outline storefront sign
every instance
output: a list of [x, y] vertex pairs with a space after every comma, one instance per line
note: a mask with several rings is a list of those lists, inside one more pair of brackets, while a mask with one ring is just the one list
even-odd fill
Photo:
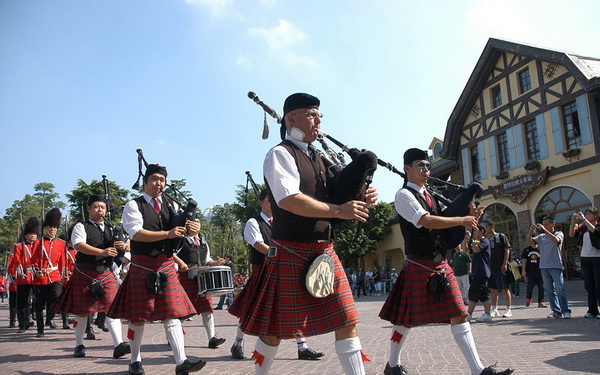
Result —
[[532, 174], [520, 175], [506, 181], [501, 184], [489, 187], [495, 199], [502, 197], [508, 197], [513, 202], [519, 204], [526, 200], [527, 196], [538, 186], [545, 184], [548, 172], [548, 167], [539, 172]]

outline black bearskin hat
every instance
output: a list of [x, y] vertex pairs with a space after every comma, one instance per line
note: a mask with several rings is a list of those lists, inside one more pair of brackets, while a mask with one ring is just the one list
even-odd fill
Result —
[[144, 175], [144, 181], [146, 181], [148, 177], [156, 173], [163, 175], [166, 179], [167, 175], [167, 168], [158, 164], [149, 164], [147, 167], [146, 172]]
[[24, 238], [26, 234], [33, 233], [39, 234], [40, 224], [39, 225], [39, 220], [35, 217], [30, 217], [24, 225], [23, 231], [22, 233]]
[[52, 209], [48, 211], [43, 222], [43, 227], [47, 227], [48, 226], [58, 228], [60, 227], [62, 216], [62, 214], [58, 208], [52, 208]]
[[404, 165], [410, 165], [413, 161], [418, 160], [428, 160], [428, 158], [427, 151], [421, 150], [417, 148], [412, 148], [407, 150], [404, 154]]

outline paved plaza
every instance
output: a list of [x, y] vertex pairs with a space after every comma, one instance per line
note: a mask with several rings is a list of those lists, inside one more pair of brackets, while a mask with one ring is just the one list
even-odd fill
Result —
[[[498, 370], [513, 366], [516, 374], [600, 374], [600, 319], [585, 319], [586, 299], [582, 281], [568, 281], [567, 288], [574, 319], [546, 319], [550, 308], [524, 307], [524, 295], [514, 301], [513, 318], [496, 318], [493, 323], [472, 323], [475, 340], [484, 365], [497, 364]], [[8, 307], [6, 299], [0, 306], [0, 374], [127, 374], [128, 358], [112, 359], [112, 341], [108, 333], [97, 332], [97, 340], [85, 340], [87, 354], [85, 358], [73, 358], [74, 338], [72, 330], [47, 330], [44, 338], [35, 338], [35, 327], [22, 334], [8, 328]], [[469, 374], [469, 369], [454, 341], [449, 325], [432, 325], [413, 329], [410, 334], [401, 359], [411, 374]], [[206, 359], [209, 363], [197, 374], [253, 374], [253, 359], [232, 361], [229, 350], [235, 336], [236, 319], [224, 310], [215, 311], [217, 334], [227, 338], [227, 342], [217, 349], [208, 349], [206, 333], [199, 317], [185, 323], [187, 356], [193, 358], [198, 357]], [[361, 321], [358, 327], [364, 352], [371, 361], [365, 364], [366, 374], [383, 374], [389, 351], [391, 325], [377, 317], [386, 296], [370, 296], [356, 299]], [[298, 361], [296, 343], [292, 340], [282, 341], [271, 374], [329, 375], [342, 373], [334, 348], [334, 334], [307, 338], [310, 348], [327, 353], [323, 359], [316, 361]], [[173, 374], [175, 367], [172, 353], [166, 342], [163, 324], [146, 325], [142, 350], [143, 363], [147, 374]], [[256, 338], [247, 336], [245, 342], [245, 355], [250, 358]], [[482, 307], [478, 306], [474, 316], [481, 315]], [[524, 283], [520, 291], [524, 293]]]

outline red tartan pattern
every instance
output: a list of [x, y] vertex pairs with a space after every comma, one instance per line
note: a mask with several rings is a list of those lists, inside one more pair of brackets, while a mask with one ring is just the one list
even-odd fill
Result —
[[444, 296], [442, 301], [436, 302], [434, 295], [427, 291], [427, 282], [431, 272], [421, 266], [408, 262], [401, 272], [379, 314], [380, 319], [389, 321], [394, 324], [409, 327], [419, 326], [434, 323], [449, 323], [451, 318], [468, 315], [459, 287], [451, 268], [445, 259], [440, 263], [436, 263], [432, 260], [416, 260], [415, 261], [432, 269], [438, 269], [445, 266], [444, 271], [450, 282], [450, 289]]
[[[130, 269], [117, 294], [107, 314], [111, 318], [129, 319], [133, 323], [156, 320], [177, 319], [184, 319], [196, 315], [196, 311], [179, 280], [173, 262], [173, 258], [163, 254], [155, 258], [147, 256], [132, 254], [132, 262]], [[155, 270], [160, 269], [168, 278], [162, 295], [156, 295], [146, 288], [146, 277], [150, 272], [137, 266], [135, 264]]]
[[279, 241], [283, 244], [308, 259], [327, 252], [333, 258], [335, 267], [334, 293], [324, 298], [316, 298], [309, 294], [303, 286], [302, 273], [306, 261], [279, 247], [277, 257], [266, 257], [246, 298], [253, 302], [245, 304], [245, 308], [240, 317], [240, 327], [244, 333], [255, 336], [275, 336], [281, 339], [318, 335], [356, 324], [359, 320], [351, 290], [344, 271], [332, 244], [288, 242], [289, 241]]
[[264, 263], [264, 261], [258, 266], [254, 266], [252, 272], [245, 285], [241, 291], [239, 295], [236, 296], [232, 305], [228, 308], [228, 312], [234, 316], [240, 318], [245, 310], [249, 300], [255, 287], [256, 279], [260, 269]]
[[178, 274], [179, 280], [181, 284], [188, 296], [196, 310], [197, 314], [206, 313], [214, 313], [212, 306], [212, 296], [202, 296], [198, 294], [199, 289], [198, 282], [197, 278], [194, 279], [190, 279], [187, 272], [179, 272]]
[[[85, 315], [89, 313], [103, 312], [107, 312], [116, 296], [119, 286], [114, 273], [109, 270], [100, 272], [95, 270], [83, 270], [81, 271], [75, 270], [72, 276], [63, 288], [62, 292], [55, 304], [54, 309], [59, 312], [80, 315]], [[89, 292], [89, 288], [92, 284], [92, 280], [80, 273], [82, 272], [91, 277], [102, 281], [105, 292], [97, 302]]]

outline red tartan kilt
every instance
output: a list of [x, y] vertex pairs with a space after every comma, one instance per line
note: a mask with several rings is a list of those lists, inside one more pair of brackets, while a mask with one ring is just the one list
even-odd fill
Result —
[[198, 314], [205, 313], [213, 313], [212, 302], [212, 296], [202, 296], [198, 294], [199, 290], [198, 282], [197, 278], [190, 279], [187, 272], [179, 272], [178, 274], [179, 280], [185, 291], [190, 299]]
[[266, 257], [251, 286], [243, 297], [247, 301], [240, 317], [240, 327], [244, 333], [255, 336], [275, 336], [281, 339], [286, 339], [304, 336], [319, 335], [356, 324], [359, 320], [351, 290], [344, 271], [332, 244], [288, 242], [280, 242], [308, 259], [320, 254], [327, 253], [333, 258], [335, 267], [334, 293], [324, 298], [316, 298], [309, 294], [303, 286], [302, 273], [306, 261], [279, 247], [277, 257]]
[[[85, 315], [89, 313], [103, 312], [107, 312], [116, 296], [119, 286], [113, 271], [108, 270], [100, 272], [95, 270], [75, 270], [72, 276], [63, 288], [62, 292], [55, 304], [54, 309], [59, 312], [80, 315]], [[88, 291], [93, 281], [81, 273], [82, 272], [96, 280], [102, 280], [105, 292], [97, 302], [92, 295]]]
[[379, 314], [380, 319], [389, 321], [394, 324], [409, 327], [419, 326], [434, 323], [449, 323], [451, 318], [468, 315], [466, 307], [463, 302], [463, 298], [459, 287], [451, 268], [445, 259], [440, 263], [436, 263], [432, 260], [414, 260], [432, 269], [437, 269], [445, 266], [444, 271], [450, 282], [450, 289], [443, 297], [442, 301], [437, 302], [434, 295], [427, 291], [427, 282], [431, 272], [418, 265], [408, 262], [401, 272]]
[[[161, 255], [156, 258], [140, 255], [132, 254], [132, 263], [129, 271], [118, 292], [116, 297], [107, 314], [111, 318], [129, 319], [133, 323], [146, 321], [176, 319], [184, 319], [196, 315], [196, 311], [185, 291], [179, 281], [172, 257]], [[136, 264], [154, 270], [158, 270], [167, 275], [167, 282], [162, 295], [156, 295], [146, 288], [146, 277], [151, 272], [136, 266]]]
[[241, 317], [251, 296], [252, 292], [251, 292], [255, 287], [255, 281], [259, 273], [260, 267], [261, 269], [264, 262], [258, 266], [254, 266], [252, 272], [245, 285], [241, 291], [239, 295], [236, 296], [232, 305], [228, 308], [228, 312], [238, 318]]

